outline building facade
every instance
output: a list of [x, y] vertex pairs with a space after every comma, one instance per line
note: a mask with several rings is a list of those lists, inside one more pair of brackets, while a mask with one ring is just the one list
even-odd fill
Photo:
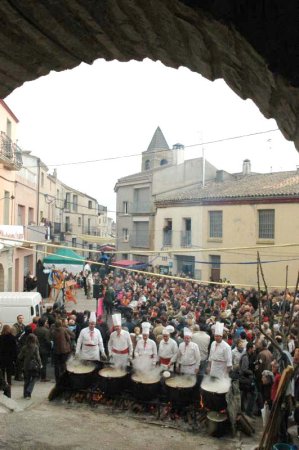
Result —
[[3, 239], [0, 245], [0, 291], [22, 291], [24, 287], [24, 277], [30, 272], [34, 275], [38, 259], [43, 259], [45, 253], [55, 251], [48, 244], [71, 246], [81, 250], [80, 253], [89, 258], [95, 257], [93, 252], [98, 246], [97, 237], [101, 234], [106, 237], [110, 225], [108, 220], [106, 207], [98, 204], [96, 199], [69, 186], [58, 179], [56, 170], [51, 174], [43, 161], [29, 151], [22, 151], [17, 144], [17, 128], [18, 120], [3, 100], [0, 99], [0, 235], [23, 240], [23, 243]]
[[[166, 217], [161, 221], [157, 220], [155, 201], [156, 196], [174, 190], [183, 188], [205, 179], [215, 178], [216, 168], [208, 163], [204, 164], [202, 157], [191, 161], [184, 161], [184, 145], [176, 144], [170, 149], [160, 128], [158, 126], [146, 151], [142, 153], [141, 172], [119, 179], [116, 184], [115, 191], [117, 195], [116, 206], [117, 213], [116, 222], [116, 234], [117, 250], [121, 259], [132, 259], [147, 263], [154, 268], [157, 268], [157, 255], [152, 256], [146, 252], [168, 247], [172, 238], [172, 221]], [[186, 220], [186, 240], [190, 234], [190, 221]], [[164, 237], [161, 241], [157, 241], [156, 236], [164, 228]], [[167, 268], [161, 266], [161, 271]]]
[[[210, 180], [204, 187], [200, 184], [156, 196], [156, 221], [157, 231], [155, 241], [156, 250], [167, 243], [167, 253], [160, 254], [156, 261], [157, 268], [162, 272], [182, 273], [206, 282], [224, 280], [228, 281], [237, 286], [249, 287], [257, 285], [257, 251], [260, 256], [266, 281], [269, 286], [284, 290], [286, 278], [288, 272], [288, 286], [295, 286], [299, 267], [297, 238], [299, 230], [299, 172], [295, 171], [264, 174], [250, 173], [250, 161], [244, 161], [242, 173], [230, 174], [219, 170], [214, 180]], [[169, 226], [165, 227], [172, 222], [171, 238], [169, 238]]]

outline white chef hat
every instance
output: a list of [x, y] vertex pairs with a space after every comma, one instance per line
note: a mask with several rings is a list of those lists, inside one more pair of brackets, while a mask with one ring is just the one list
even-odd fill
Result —
[[89, 322], [93, 322], [96, 323], [96, 313], [94, 312], [92, 312], [90, 313]]
[[184, 327], [184, 336], [190, 336], [191, 338], [192, 334], [192, 333], [190, 329], [186, 327]]
[[142, 334], [149, 334], [150, 332], [150, 330], [151, 324], [147, 322], [144, 322], [140, 325], [142, 325]]
[[173, 326], [172, 325], [168, 325], [167, 324], [166, 329], [170, 334], [174, 332], [175, 330]]
[[121, 326], [121, 314], [117, 313], [118, 314], [113, 314], [112, 317], [113, 325], [116, 326]]
[[164, 328], [162, 332], [163, 335], [169, 335], [170, 333], [168, 329], [166, 328]]
[[224, 323], [218, 322], [216, 322], [215, 326], [215, 330], [214, 334], [219, 336], [223, 336], [224, 327]]

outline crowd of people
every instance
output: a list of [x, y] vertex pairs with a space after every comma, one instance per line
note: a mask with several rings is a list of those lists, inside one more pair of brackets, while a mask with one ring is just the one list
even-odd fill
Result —
[[[88, 298], [96, 296], [103, 304], [104, 310], [96, 316], [95, 311], [79, 312], [75, 310], [68, 314], [62, 310], [49, 307], [42, 318], [37, 318], [35, 323], [24, 325], [20, 315], [13, 327], [3, 326], [0, 338], [0, 364], [3, 376], [9, 386], [13, 372], [18, 380], [24, 375], [24, 397], [30, 397], [35, 380], [47, 381], [47, 365], [53, 361], [56, 382], [65, 370], [67, 360], [71, 354], [80, 359], [96, 361], [109, 359], [117, 365], [135, 364], [140, 358], [147, 360], [149, 368], [160, 366], [164, 370], [196, 375], [200, 381], [206, 373], [215, 378], [229, 377], [239, 381], [243, 411], [250, 416], [260, 415], [265, 403], [271, 408], [283, 369], [288, 365], [299, 366], [299, 296], [287, 290], [259, 293], [254, 289], [244, 290], [228, 285], [213, 285], [205, 286], [182, 279], [178, 280], [149, 274], [140, 274], [124, 271], [93, 273], [89, 270], [83, 273], [83, 287]], [[299, 399], [298, 371], [295, 376], [290, 394], [290, 409], [294, 410]], [[93, 295], [88, 286], [88, 277], [92, 277]], [[38, 362], [39, 370], [33, 369], [32, 359]]]

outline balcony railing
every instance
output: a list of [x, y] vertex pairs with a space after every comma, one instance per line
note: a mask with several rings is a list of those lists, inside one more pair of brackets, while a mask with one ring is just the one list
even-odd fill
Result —
[[191, 231], [192, 230], [186, 230], [181, 232], [181, 246], [184, 247], [190, 247], [192, 246]]
[[66, 222], [64, 225], [64, 231], [67, 232], [72, 232], [73, 230], [73, 225], [70, 223]]
[[7, 168], [11, 170], [20, 170], [23, 164], [22, 159], [22, 152], [20, 148], [14, 143], [12, 141], [2, 130], [0, 133], [0, 160], [5, 166]]
[[165, 231], [164, 229], [163, 234], [163, 246], [172, 246], [172, 230]]
[[84, 234], [95, 236], [99, 235], [99, 231], [97, 227], [91, 226], [90, 227], [86, 226], [87, 227], [83, 227], [82, 232]]
[[130, 243], [131, 246], [137, 248], [149, 248], [149, 237], [147, 233], [146, 235], [143, 233], [136, 233], [132, 232], [129, 239]]
[[131, 210], [133, 214], [140, 213], [148, 213], [152, 212], [152, 203], [148, 201], [144, 201], [146, 202], [133, 202], [132, 207], [131, 205], [132, 210]]

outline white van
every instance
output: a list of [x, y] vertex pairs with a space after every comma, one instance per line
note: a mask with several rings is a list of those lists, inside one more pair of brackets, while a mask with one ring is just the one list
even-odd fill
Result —
[[24, 316], [24, 324], [26, 325], [32, 322], [33, 317], [37, 316], [41, 317], [43, 312], [42, 305], [42, 298], [39, 292], [0, 292], [0, 321], [3, 327], [4, 324], [13, 325], [17, 320], [17, 316], [21, 314]]

